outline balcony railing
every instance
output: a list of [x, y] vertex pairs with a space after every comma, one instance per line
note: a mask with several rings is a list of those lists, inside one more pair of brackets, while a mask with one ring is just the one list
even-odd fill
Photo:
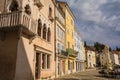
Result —
[[66, 50], [66, 51], [68, 54], [69, 55], [77, 56], [78, 54], [78, 52], [73, 49], [69, 48], [67, 49]]
[[0, 28], [7, 27], [16, 27], [21, 25], [22, 26], [28, 29], [30, 32], [35, 33], [37, 32], [37, 24], [30, 16], [23, 12], [12, 12], [10, 13], [6, 13], [0, 14]]
[[68, 53], [66, 51], [59, 49], [57, 49], [57, 54], [63, 56], [68, 56]]

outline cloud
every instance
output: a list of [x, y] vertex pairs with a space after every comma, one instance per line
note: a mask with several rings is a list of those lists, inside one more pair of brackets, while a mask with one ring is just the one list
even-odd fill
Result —
[[97, 41], [111, 46], [112, 47], [120, 46], [120, 0], [66, 0], [70, 6], [70, 8], [71, 8], [73, 12], [76, 17], [76, 24], [75, 22], [76, 27], [78, 27], [80, 32], [81, 32], [82, 35], [84, 40], [88, 42], [90, 44], [91, 44]]

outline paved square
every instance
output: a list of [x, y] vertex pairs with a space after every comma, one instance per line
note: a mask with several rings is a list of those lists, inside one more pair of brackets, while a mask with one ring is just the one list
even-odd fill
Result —
[[101, 77], [97, 70], [87, 70], [89, 71], [80, 72], [68, 75], [62, 76], [58, 78], [54, 79], [57, 80], [120, 80], [120, 79], [115, 79], [109, 78]]

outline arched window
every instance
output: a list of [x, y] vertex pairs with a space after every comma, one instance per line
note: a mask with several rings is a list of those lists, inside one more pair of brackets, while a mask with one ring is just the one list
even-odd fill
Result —
[[43, 27], [43, 39], [47, 40], [46, 39], [46, 35], [47, 31], [46, 24], [44, 24]]
[[47, 37], [47, 41], [51, 42], [50, 41], [51, 37], [51, 33], [50, 28], [48, 28]]
[[39, 36], [41, 36], [42, 24], [41, 20], [39, 18], [38, 20], [38, 32], [37, 32]]
[[18, 11], [19, 6], [17, 1], [15, 0], [13, 0], [9, 8], [9, 9], [11, 12]]
[[52, 15], [52, 9], [53, 8], [49, 7], [49, 17], [53, 16]]

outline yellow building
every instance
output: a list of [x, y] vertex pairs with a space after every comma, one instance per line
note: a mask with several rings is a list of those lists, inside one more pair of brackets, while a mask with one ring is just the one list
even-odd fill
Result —
[[65, 23], [66, 21], [65, 27], [66, 25], [66, 32], [65, 30], [66, 34], [66, 50], [68, 54], [68, 56], [66, 62], [66, 73], [68, 74], [76, 71], [76, 64], [75, 60], [76, 60], [77, 53], [78, 52], [74, 51], [74, 23], [75, 17], [72, 12], [67, 3], [65, 2], [60, 2], [65, 13]]

